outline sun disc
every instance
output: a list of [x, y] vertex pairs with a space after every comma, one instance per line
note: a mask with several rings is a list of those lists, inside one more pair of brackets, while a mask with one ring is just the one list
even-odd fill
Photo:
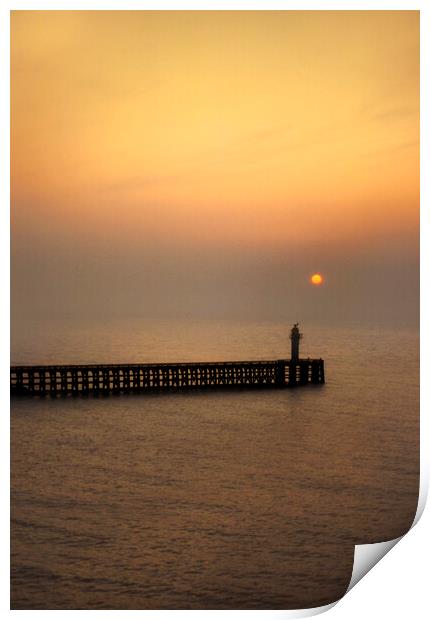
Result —
[[322, 284], [323, 280], [322, 274], [316, 273], [312, 275], [310, 279], [312, 284], [317, 286]]

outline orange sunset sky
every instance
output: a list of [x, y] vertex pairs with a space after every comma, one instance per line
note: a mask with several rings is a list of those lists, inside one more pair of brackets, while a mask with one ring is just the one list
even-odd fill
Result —
[[[309, 304], [316, 304], [321, 318], [417, 321], [419, 187], [419, 13], [415, 11], [181, 12], [13, 11], [11, 19], [11, 135], [12, 305], [14, 313], [119, 314], [165, 315], [167, 299], [171, 312], [186, 316], [251, 316], [250, 303], [257, 317], [284, 317], [286, 307], [312, 319]], [[313, 291], [308, 278], [314, 271], [325, 274], [324, 285]]]

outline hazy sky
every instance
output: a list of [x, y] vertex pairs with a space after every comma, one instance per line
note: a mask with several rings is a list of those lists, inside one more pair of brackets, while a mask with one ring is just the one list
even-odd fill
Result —
[[[418, 309], [419, 142], [419, 13], [411, 11], [279, 12], [179, 12], [15, 11], [12, 15], [11, 69], [12, 81], [11, 139], [12, 297], [13, 316], [116, 316], [273, 319], [397, 322], [416, 325]], [[309, 284], [309, 276], [317, 270], [325, 275], [325, 284], [317, 288]]]

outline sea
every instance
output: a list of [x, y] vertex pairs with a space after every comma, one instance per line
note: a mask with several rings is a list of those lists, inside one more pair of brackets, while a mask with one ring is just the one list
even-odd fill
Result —
[[[390, 540], [406, 533], [415, 516], [419, 485], [419, 335], [417, 329], [370, 326], [334, 327], [302, 324], [301, 357], [322, 357], [325, 361], [326, 385], [279, 390], [43, 398], [12, 397], [11, 404], [11, 608], [18, 609], [285, 609], [321, 606], [341, 598], [349, 585], [354, 557], [354, 545]], [[86, 321], [51, 319], [47, 321], [15, 321], [12, 326], [11, 359], [12, 364], [95, 363], [254, 360], [289, 358], [291, 322], [137, 320]]]

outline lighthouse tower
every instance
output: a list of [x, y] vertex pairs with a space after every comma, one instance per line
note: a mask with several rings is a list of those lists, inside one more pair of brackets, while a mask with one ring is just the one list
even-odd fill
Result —
[[298, 323], [295, 323], [291, 330], [290, 338], [291, 340], [291, 361], [298, 362], [299, 358], [299, 342], [302, 337], [302, 335], [299, 331]]

